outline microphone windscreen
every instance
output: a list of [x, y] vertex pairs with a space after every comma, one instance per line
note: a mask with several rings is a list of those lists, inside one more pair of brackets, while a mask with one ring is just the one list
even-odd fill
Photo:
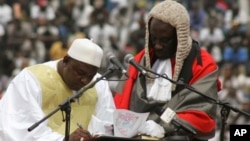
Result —
[[106, 55], [106, 57], [108, 60], [114, 57], [115, 57], [113, 53], [112, 52], [108, 52]]
[[127, 54], [124, 58], [124, 62], [127, 63], [128, 63], [134, 58], [132, 54]]

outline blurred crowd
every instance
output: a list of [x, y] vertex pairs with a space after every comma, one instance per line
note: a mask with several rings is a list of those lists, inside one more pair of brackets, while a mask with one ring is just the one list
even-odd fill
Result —
[[[86, 37], [90, 38], [100, 45], [103, 49], [105, 54], [112, 51], [122, 62], [125, 54], [129, 53], [134, 54], [140, 51], [144, 46], [145, 22], [147, 14], [151, 8], [161, 0], [0, 0], [0, 94], [4, 92], [10, 80], [25, 67], [50, 60], [59, 59], [65, 55], [71, 42], [75, 38], [81, 38]], [[222, 83], [223, 90], [219, 94], [220, 100], [225, 101], [242, 110], [250, 113], [250, 63], [249, 59], [250, 55], [250, 2], [246, 0], [177, 0], [187, 8], [190, 16], [191, 36], [201, 44], [201, 46], [210, 52], [219, 66], [220, 72], [220, 79]], [[230, 112], [226, 125], [235, 124], [250, 123], [250, 118], [246, 117], [234, 112]], [[102, 64], [101, 71], [106, 69], [110, 63], [104, 58]], [[220, 107], [218, 110], [218, 132], [222, 124], [221, 119]], [[114, 84], [111, 82], [109, 87], [113, 88]]]

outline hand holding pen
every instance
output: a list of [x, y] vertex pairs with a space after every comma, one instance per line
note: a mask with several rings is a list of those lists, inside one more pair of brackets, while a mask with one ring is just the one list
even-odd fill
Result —
[[77, 122], [78, 129], [79, 129], [83, 131], [85, 135], [87, 135], [87, 137], [85, 136], [82, 136], [80, 139], [80, 141], [94, 141], [97, 136], [92, 136], [88, 131], [83, 128], [81, 124]]
[[81, 126], [81, 124], [77, 123], [77, 126], [80, 128], [78, 128], [70, 134], [69, 141], [91, 141], [92, 139], [92, 137], [90, 133]]

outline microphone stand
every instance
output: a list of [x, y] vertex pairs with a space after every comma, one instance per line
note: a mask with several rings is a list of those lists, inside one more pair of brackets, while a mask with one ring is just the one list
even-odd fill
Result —
[[202, 93], [196, 90], [196, 89], [180, 80], [179, 81], [175, 81], [169, 78], [168, 77], [166, 74], [159, 74], [150, 70], [145, 67], [141, 66], [144, 69], [148, 72], [149, 72], [155, 75], [163, 78], [169, 81], [174, 84], [178, 85], [182, 85], [183, 86], [189, 90], [198, 94], [204, 97], [218, 105], [222, 106], [221, 112], [222, 118], [222, 124], [220, 136], [220, 141], [224, 141], [224, 132], [226, 121], [230, 112], [230, 110], [234, 110], [233, 111], [246, 116], [250, 117], [250, 114], [244, 111], [242, 111], [235, 107], [229, 105], [229, 103], [224, 103], [219, 100], [217, 100]]
[[70, 104], [82, 96], [84, 92], [90, 88], [92, 88], [95, 84], [101, 80], [102, 80], [107, 76], [114, 72], [114, 70], [112, 69], [108, 69], [102, 76], [98, 78], [94, 81], [91, 82], [85, 86], [80, 89], [77, 93], [77, 94], [72, 96], [68, 98], [63, 102], [54, 110], [46, 116], [39, 121], [35, 123], [27, 129], [29, 130], [27, 131], [32, 131], [34, 129], [44, 121], [50, 117], [58, 111], [60, 110], [65, 112], [66, 114], [65, 122], [66, 120], [65, 129], [65, 136], [64, 141], [69, 141], [70, 131], [70, 120], [71, 106]]

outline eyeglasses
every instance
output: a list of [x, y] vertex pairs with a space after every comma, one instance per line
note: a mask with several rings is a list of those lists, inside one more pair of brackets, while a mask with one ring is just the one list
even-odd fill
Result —
[[150, 42], [154, 45], [158, 43], [159, 44], [163, 46], [168, 46], [172, 45], [175, 40], [174, 38], [167, 40], [169, 39], [164, 38], [160, 39], [156, 39], [155, 37], [150, 37]]

